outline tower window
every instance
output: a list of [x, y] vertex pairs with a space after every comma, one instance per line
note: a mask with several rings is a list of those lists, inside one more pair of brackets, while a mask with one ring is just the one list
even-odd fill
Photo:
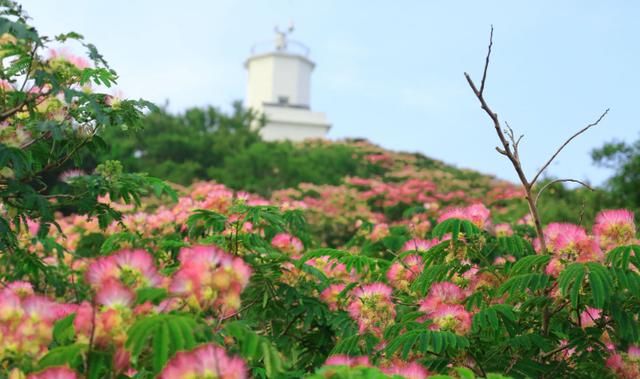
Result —
[[278, 96], [278, 104], [282, 105], [286, 105], [289, 104], [289, 97], [287, 96]]

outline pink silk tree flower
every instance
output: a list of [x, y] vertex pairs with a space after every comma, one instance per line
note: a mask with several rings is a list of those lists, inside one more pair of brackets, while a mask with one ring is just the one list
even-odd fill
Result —
[[396, 362], [388, 367], [381, 369], [385, 374], [392, 375], [398, 375], [404, 378], [409, 379], [426, 379], [431, 375], [428, 370], [417, 362]]
[[334, 311], [338, 310], [340, 306], [339, 294], [347, 287], [343, 284], [332, 284], [325, 289], [321, 292], [320, 297], [328, 306], [330, 310]]
[[360, 333], [368, 331], [373, 333], [374, 335], [381, 336], [385, 328], [391, 325], [395, 317], [395, 306], [391, 298], [392, 288], [382, 283], [375, 283], [362, 286], [355, 290], [353, 294], [353, 299], [347, 308], [350, 315], [358, 324]]
[[298, 238], [287, 233], [278, 233], [272, 238], [271, 245], [277, 249], [287, 254], [293, 258], [300, 258], [301, 254], [304, 249], [302, 242]]
[[332, 355], [327, 358], [324, 364], [328, 366], [335, 365], [340, 365], [352, 367], [360, 366], [364, 366], [368, 367], [372, 364], [370, 364], [368, 356], [359, 356], [353, 357], [345, 355]]
[[38, 372], [29, 374], [26, 379], [80, 379], [80, 375], [73, 370], [65, 366], [58, 366], [54, 367], [50, 367]]
[[420, 302], [419, 310], [429, 315], [434, 312], [443, 305], [456, 305], [462, 303], [466, 297], [464, 291], [454, 283], [448, 282], [433, 283], [426, 298]]
[[223, 348], [212, 344], [206, 344], [198, 347], [191, 351], [179, 352], [171, 359], [160, 373], [158, 379], [183, 379], [206, 378], [237, 379], [244, 379], [248, 378], [246, 363], [241, 358], [229, 356]]
[[393, 287], [404, 291], [408, 290], [411, 284], [418, 276], [422, 272], [424, 265], [423, 259], [418, 255], [409, 255], [404, 257], [401, 261], [395, 261], [389, 268], [386, 275], [388, 281]]
[[636, 227], [634, 221], [634, 213], [625, 209], [618, 209], [616, 210], [604, 210], [597, 214], [593, 229], [593, 233], [598, 240], [601, 247], [607, 251], [615, 247], [632, 243], [636, 237]]
[[465, 335], [470, 331], [472, 318], [470, 312], [466, 311], [462, 305], [442, 305], [429, 315], [434, 323], [431, 325], [432, 329], [441, 330], [448, 330], [460, 335]]

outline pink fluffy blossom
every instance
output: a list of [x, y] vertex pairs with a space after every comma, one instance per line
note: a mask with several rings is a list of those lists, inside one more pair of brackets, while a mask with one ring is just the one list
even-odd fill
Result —
[[120, 281], [125, 285], [130, 286], [136, 289], [146, 287], [157, 287], [162, 285], [163, 281], [163, 277], [158, 273], [153, 257], [147, 252], [141, 249], [131, 250], [126, 249], [117, 252], [112, 255], [94, 260], [88, 267], [86, 275], [87, 281], [94, 286], [98, 287], [104, 282], [110, 279], [116, 279]]
[[416, 362], [395, 362], [394, 364], [381, 370], [388, 375], [398, 375], [404, 378], [409, 379], [427, 379], [430, 375], [429, 371], [423, 366]]
[[564, 265], [560, 259], [556, 258], [551, 258], [545, 269], [545, 273], [550, 276], [557, 278], [560, 274], [564, 268]]
[[606, 366], [615, 374], [617, 378], [626, 379], [635, 379], [640, 378], [640, 363], [633, 359], [629, 356], [624, 355], [620, 353], [614, 353], [608, 358], [606, 362]]
[[353, 357], [345, 355], [332, 355], [327, 358], [324, 364], [329, 366], [330, 365], [342, 365], [351, 367], [362, 366], [370, 366], [369, 358], [366, 356], [359, 356]]
[[395, 306], [391, 299], [392, 288], [382, 283], [375, 283], [364, 285], [355, 290], [353, 294], [353, 299], [347, 308], [350, 315], [358, 324], [360, 333], [369, 331], [376, 335], [381, 336], [383, 331], [392, 323], [395, 317]]
[[79, 379], [80, 375], [73, 370], [65, 366], [58, 366], [54, 367], [50, 367], [38, 372], [27, 375], [27, 379]]
[[640, 362], [640, 346], [636, 345], [631, 345], [628, 347], [627, 354], [629, 358], [629, 359], [633, 361]]
[[439, 330], [446, 330], [454, 332], [461, 335], [468, 333], [471, 328], [471, 320], [472, 318], [470, 312], [466, 311], [462, 305], [441, 305], [428, 315], [433, 322], [431, 328]]
[[634, 221], [634, 213], [625, 209], [619, 209], [617, 210], [609, 210], [601, 211], [596, 217], [595, 223], [593, 227], [593, 232], [603, 249], [609, 250], [617, 246], [628, 244], [634, 242], [636, 235], [636, 227]]
[[272, 246], [284, 252], [289, 255], [293, 258], [300, 258], [301, 254], [304, 249], [302, 242], [298, 238], [287, 233], [279, 233], [274, 236], [271, 242]]
[[590, 327], [594, 326], [596, 321], [598, 321], [602, 316], [602, 310], [597, 308], [587, 307], [580, 315], [580, 320], [582, 328]]
[[180, 267], [171, 280], [169, 291], [183, 300], [188, 306], [198, 309], [212, 309], [223, 315], [229, 314], [240, 308], [240, 294], [248, 283], [251, 275], [251, 268], [240, 258], [234, 257], [215, 246], [195, 246], [187, 248], [182, 248], [179, 254]]
[[87, 59], [83, 57], [77, 56], [71, 53], [66, 49], [61, 49], [57, 50], [50, 50], [49, 54], [50, 56], [50, 60], [53, 61], [58, 60], [65, 61], [75, 66], [79, 69], [82, 69], [90, 67], [90, 63]]
[[158, 379], [182, 379], [203, 378], [248, 379], [247, 368], [245, 363], [241, 358], [229, 356], [223, 348], [211, 344], [200, 346], [193, 350], [184, 352], [179, 352], [171, 359], [160, 373]]
[[115, 279], [110, 279], [102, 283], [102, 284], [98, 289], [96, 295], [96, 302], [108, 308], [127, 308], [131, 306], [135, 299], [135, 295], [133, 291]]
[[424, 300], [420, 302], [420, 311], [429, 314], [433, 313], [440, 307], [444, 305], [453, 305], [462, 303], [466, 297], [462, 289], [455, 284], [448, 282], [441, 282], [439, 283], [434, 283], [431, 287], [427, 296]]
[[339, 294], [347, 287], [343, 284], [332, 284], [321, 292], [320, 297], [329, 307], [330, 310], [334, 311], [338, 309], [340, 304]]
[[401, 250], [402, 251], [413, 251], [426, 252], [432, 247], [436, 245], [440, 242], [438, 239], [425, 240], [423, 239], [416, 238], [406, 241]]
[[347, 270], [346, 265], [330, 258], [327, 256], [321, 256], [323, 257], [314, 258], [309, 260], [305, 263], [310, 266], [314, 267], [321, 271], [329, 278], [344, 282], [349, 281], [355, 281], [358, 277], [356, 271], [353, 269], [349, 271]]
[[453, 218], [462, 219], [470, 221], [480, 228], [486, 228], [489, 224], [490, 211], [481, 203], [477, 203], [463, 208], [452, 208], [442, 213], [438, 219], [438, 223]]
[[25, 291], [26, 287], [22, 281], [15, 283], [7, 283], [5, 288], [0, 291], [0, 333], [2, 341], [2, 348], [0, 354], [0, 358], [11, 356], [23, 356], [38, 359], [46, 352], [49, 345], [52, 341], [52, 333], [55, 322], [75, 311], [76, 306], [71, 304], [59, 303], [48, 297], [32, 293], [29, 288]]
[[[604, 256], [598, 244], [592, 237], [588, 236], [584, 228], [577, 225], [566, 223], [551, 223], [544, 229], [544, 237], [547, 248], [558, 258], [567, 261], [589, 262], [602, 260]], [[539, 251], [540, 245], [539, 241], [536, 241], [535, 246]]]
[[423, 270], [424, 264], [422, 257], [418, 255], [409, 255], [404, 257], [401, 261], [395, 261], [390, 267], [386, 275], [389, 283], [395, 288], [402, 290], [408, 290], [410, 285]]
[[389, 227], [386, 223], [381, 223], [375, 225], [371, 233], [370, 238], [372, 241], [376, 242], [386, 237], [390, 234]]
[[511, 236], [513, 233], [513, 231], [510, 224], [502, 223], [500, 224], [496, 224], [494, 228], [496, 236], [500, 237]]

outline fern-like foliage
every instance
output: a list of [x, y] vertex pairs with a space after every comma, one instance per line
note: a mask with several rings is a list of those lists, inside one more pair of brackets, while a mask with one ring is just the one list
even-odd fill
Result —
[[191, 214], [187, 220], [187, 225], [190, 237], [194, 238], [195, 237], [209, 235], [222, 232], [224, 229], [227, 221], [227, 217], [216, 212], [203, 209], [198, 209]]
[[478, 332], [489, 329], [493, 331], [498, 331], [501, 326], [503, 326], [509, 331], [513, 331], [517, 318], [512, 306], [504, 304], [495, 304], [479, 311], [474, 315], [472, 325], [472, 332]]
[[613, 291], [613, 279], [608, 269], [597, 263], [589, 262], [587, 263], [574, 263], [569, 265], [560, 275], [558, 279], [558, 287], [564, 296], [568, 296], [573, 307], [577, 307], [585, 284], [585, 278], [591, 291], [591, 297], [593, 305], [598, 308], [602, 308]]
[[451, 237], [454, 242], [457, 242], [459, 237], [460, 233], [463, 233], [465, 237], [470, 237], [481, 234], [481, 230], [477, 226], [471, 222], [467, 220], [459, 219], [451, 218], [453, 219], [448, 219], [441, 222], [433, 228], [432, 235], [438, 238], [441, 238], [445, 235], [451, 233]]
[[326, 248], [313, 250], [305, 254], [299, 261], [302, 263], [314, 258], [327, 257], [345, 265], [348, 272], [354, 269], [357, 273], [362, 274], [373, 273], [385, 271], [389, 265], [389, 261], [364, 255], [354, 254], [341, 250]]
[[633, 266], [637, 269], [640, 269], [640, 245], [629, 245], [625, 246], [620, 246], [613, 249], [607, 253], [606, 262], [610, 265], [615, 268], [627, 269]]
[[526, 273], [513, 276], [503, 283], [498, 289], [498, 294], [503, 296], [506, 292], [511, 298], [521, 296], [531, 292], [537, 292], [545, 289], [551, 284], [551, 278], [545, 274], [535, 272], [531, 273]]
[[530, 255], [534, 254], [534, 250], [530, 242], [526, 240], [522, 237], [516, 234], [509, 236], [501, 236], [496, 238], [497, 245], [502, 253], [512, 255], [516, 257], [521, 257]]
[[547, 265], [551, 257], [548, 255], [530, 255], [522, 258], [516, 261], [511, 268], [509, 272], [511, 276], [534, 272], [539, 272], [543, 267]]
[[469, 340], [465, 337], [459, 336], [451, 332], [445, 331], [433, 331], [423, 327], [402, 333], [394, 339], [390, 340], [385, 350], [387, 354], [391, 355], [398, 351], [403, 359], [407, 359], [411, 351], [424, 352], [429, 352], [437, 354], [450, 353], [452, 354], [469, 346]]
[[164, 366], [170, 357], [179, 351], [192, 349], [196, 344], [196, 335], [195, 330], [198, 322], [190, 315], [174, 314], [158, 314], [144, 317], [135, 322], [130, 328], [128, 332], [128, 338], [126, 342], [126, 346], [131, 352], [132, 359], [136, 361], [147, 358], [151, 360], [151, 366], [155, 372], [159, 372]]
[[280, 353], [267, 337], [260, 336], [250, 329], [246, 323], [240, 321], [236, 321], [227, 324], [224, 328], [223, 334], [233, 337], [236, 341], [239, 348], [239, 354], [243, 357], [254, 367], [259, 369], [264, 368], [264, 373], [267, 378], [273, 378], [284, 372], [286, 366]]

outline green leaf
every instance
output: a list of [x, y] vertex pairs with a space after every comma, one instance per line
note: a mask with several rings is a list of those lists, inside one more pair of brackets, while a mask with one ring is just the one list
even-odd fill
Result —
[[[183, 350], [191, 349], [195, 344], [194, 330], [197, 324], [195, 320], [189, 315], [175, 314], [160, 314], [156, 315], [149, 315], [139, 319], [128, 329], [128, 338], [125, 345], [131, 352], [132, 357], [138, 361], [143, 354], [149, 354], [152, 358], [154, 372], [158, 372], [162, 368], [169, 358], [178, 351]], [[149, 347], [148, 339], [151, 339], [151, 345], [148, 351], [144, 349]], [[169, 337], [176, 334], [180, 336], [173, 338]]]
[[401, 358], [406, 359], [411, 351], [419, 351], [424, 352], [429, 351], [438, 354], [442, 353], [446, 351], [453, 352], [463, 349], [469, 346], [469, 342], [466, 338], [447, 331], [433, 331], [426, 329], [420, 328], [403, 333], [389, 342], [385, 350], [390, 355], [394, 354], [396, 351], [401, 350]]
[[597, 263], [590, 262], [585, 264], [589, 271], [589, 275], [588, 277], [594, 304], [598, 308], [603, 308], [608, 298], [613, 293], [613, 281], [609, 272], [605, 267]]
[[496, 238], [497, 242], [501, 249], [504, 254], [508, 254], [519, 257], [535, 253], [533, 249], [530, 242], [529, 242], [520, 236], [515, 234], [510, 236], [501, 236]]
[[269, 339], [258, 335], [250, 329], [246, 324], [241, 321], [235, 321], [227, 324], [224, 329], [224, 333], [234, 338], [237, 342], [240, 348], [240, 354], [253, 365], [255, 365], [261, 362], [265, 369], [266, 377], [271, 378], [276, 377], [284, 372], [284, 363], [280, 353]]
[[516, 322], [516, 317], [511, 306], [504, 304], [496, 304], [479, 311], [473, 316], [472, 329], [475, 332], [479, 332], [483, 329], [491, 329], [495, 331], [500, 330], [500, 327], [506, 324], [512, 324]]
[[476, 378], [475, 375], [472, 370], [469, 369], [464, 367], [459, 367], [455, 368], [455, 370], [458, 374], [460, 378], [461, 379], [474, 379]]
[[613, 249], [607, 253], [606, 258], [606, 262], [614, 268], [629, 269], [632, 264], [636, 269], [640, 269], [640, 245], [628, 245], [626, 246], [619, 246]]
[[459, 233], [461, 232], [467, 237], [475, 236], [481, 233], [481, 231], [476, 225], [471, 222], [467, 220], [459, 219], [447, 219], [435, 226], [432, 232], [433, 235], [438, 238], [441, 238], [447, 234], [451, 233], [453, 242], [457, 242]]
[[534, 272], [525, 274], [516, 275], [510, 278], [498, 288], [498, 294], [502, 295], [506, 293], [513, 297], [517, 295], [522, 295], [531, 292], [539, 291], [547, 288], [550, 282], [550, 278], [548, 275]]
[[423, 295], [425, 295], [432, 284], [448, 280], [453, 274], [453, 270], [455, 267], [449, 264], [437, 264], [426, 266], [425, 268], [411, 285], [412, 290], [414, 290]]
[[513, 265], [510, 270], [510, 275], [516, 275], [529, 273], [533, 272], [538, 271], [543, 267], [547, 265], [551, 257], [548, 255], [530, 255], [517, 260]]
[[41, 369], [54, 366], [68, 365], [74, 367], [81, 362], [81, 355], [88, 346], [85, 344], [80, 344], [76, 343], [71, 345], [57, 347], [51, 350], [43, 357], [39, 360], [38, 367]]
[[147, 288], [141, 288], [136, 291], [136, 299], [135, 304], [142, 304], [146, 302], [150, 302], [156, 305], [162, 301], [167, 298], [168, 294], [167, 290], [163, 288], [145, 287]]
[[158, 332], [154, 334], [153, 339], [153, 368], [155, 372], [159, 372], [164, 366], [168, 360], [169, 356], [169, 351], [170, 343], [177, 344], [179, 341], [171, 341], [169, 337], [169, 328], [167, 323], [163, 323], [158, 327]]
[[77, 314], [73, 313], [59, 320], [54, 324], [53, 331], [53, 335], [54, 341], [60, 345], [65, 345], [71, 342], [75, 337], [74, 321]]
[[113, 358], [112, 354], [103, 351], [93, 350], [88, 355], [88, 359], [90, 363], [89, 371], [86, 379], [101, 379], [105, 377], [109, 373], [113, 372]]
[[580, 263], [574, 263], [567, 266], [560, 274], [558, 278], [558, 287], [562, 295], [565, 296], [569, 295], [573, 308], [577, 307], [580, 291], [585, 273], [584, 265]]

